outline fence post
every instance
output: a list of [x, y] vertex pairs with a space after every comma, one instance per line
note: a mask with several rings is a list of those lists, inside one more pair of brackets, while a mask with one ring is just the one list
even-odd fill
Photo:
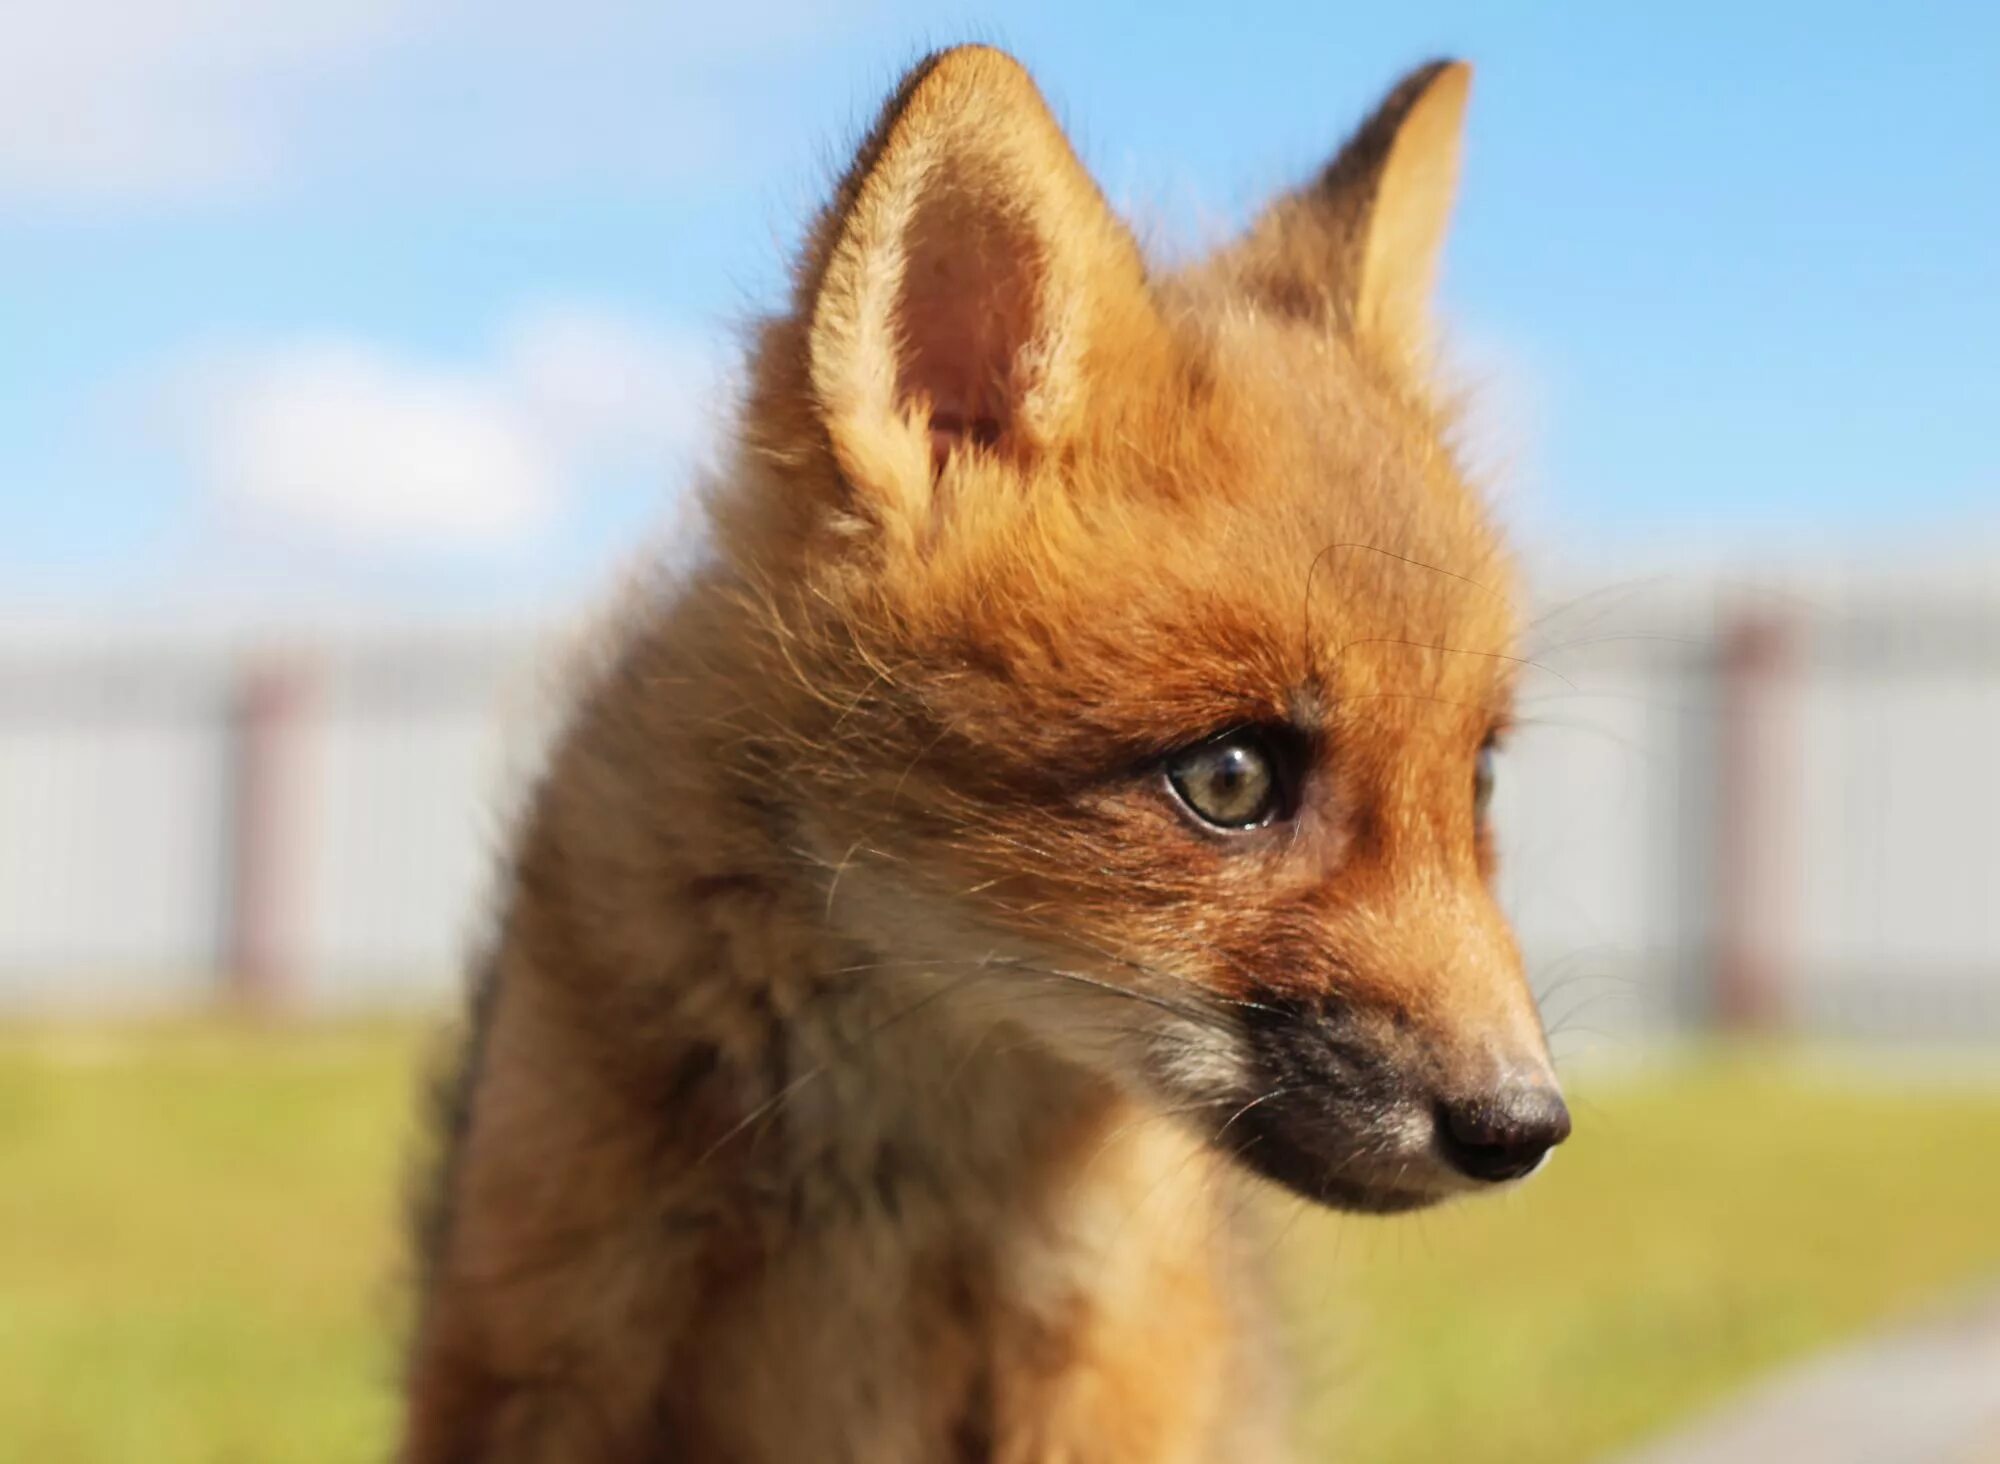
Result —
[[1795, 626], [1773, 612], [1738, 612], [1725, 622], [1719, 638], [1715, 849], [1716, 911], [1712, 973], [1712, 1017], [1721, 1030], [1737, 1033], [1771, 1032], [1786, 1025], [1792, 953], [1790, 936], [1792, 850], [1789, 840], [1796, 812], [1790, 795], [1796, 772], [1796, 753], [1790, 696], [1797, 653]]
[[223, 993], [226, 1004], [253, 1017], [272, 1018], [296, 1007], [303, 997], [302, 905], [305, 839], [305, 734], [314, 690], [308, 667], [295, 658], [259, 658], [243, 666], [234, 694], [227, 843], [230, 850]]

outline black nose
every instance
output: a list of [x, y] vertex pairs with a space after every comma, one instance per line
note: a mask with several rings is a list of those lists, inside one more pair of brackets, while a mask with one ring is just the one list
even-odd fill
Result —
[[1475, 1100], [1443, 1103], [1439, 1116], [1440, 1141], [1451, 1165], [1470, 1178], [1495, 1183], [1520, 1178], [1533, 1171], [1551, 1149], [1562, 1142], [1571, 1132], [1571, 1117], [1557, 1089], [1544, 1082], [1509, 1083]]

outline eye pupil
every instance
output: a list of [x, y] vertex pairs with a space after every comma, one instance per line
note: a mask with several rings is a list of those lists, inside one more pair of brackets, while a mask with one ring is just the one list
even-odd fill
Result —
[[1266, 823], [1276, 810], [1280, 789], [1274, 759], [1255, 734], [1243, 733], [1186, 750], [1174, 758], [1168, 767], [1170, 782], [1182, 802], [1201, 819], [1217, 827], [1242, 830]]

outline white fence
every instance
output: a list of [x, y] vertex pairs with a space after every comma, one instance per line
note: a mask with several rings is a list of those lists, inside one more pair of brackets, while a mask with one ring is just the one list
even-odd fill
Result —
[[[1901, 1037], [2000, 1036], [2000, 599], [1977, 579], [1957, 588], [1882, 579], [1749, 595], [1687, 585], [1605, 591], [1556, 607], [1536, 627], [1519, 731], [1504, 762], [1498, 804], [1506, 895], [1554, 1026], [1567, 1032], [1653, 1030], [1722, 1019]], [[156, 644], [46, 646], [0, 653], [0, 1011], [161, 1006], [262, 989], [319, 1009], [436, 1002], [452, 990], [482, 910], [505, 821], [553, 707], [539, 672], [550, 638], [497, 629], [472, 633], [343, 638], [283, 654]]]
[[322, 1008], [433, 1002], [455, 988], [463, 952], [478, 921], [513, 790], [531, 768], [552, 701], [539, 691], [537, 638], [498, 631], [392, 640], [374, 636], [277, 652], [162, 646], [79, 649], [0, 657], [0, 1010], [180, 1005], [260, 982], [284, 986], [284, 995]]

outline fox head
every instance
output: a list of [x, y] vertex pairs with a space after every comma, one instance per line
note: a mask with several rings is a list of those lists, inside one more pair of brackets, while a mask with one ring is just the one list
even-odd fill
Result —
[[812, 862], [830, 916], [855, 942], [930, 973], [947, 999], [1198, 1125], [1240, 1160], [1312, 1198], [1357, 1209], [1400, 1209], [1529, 1172], [1569, 1130], [1516, 946], [1491, 894], [1491, 753], [1507, 730], [1516, 620], [1508, 559], [1452, 458], [1449, 415], [1426, 380], [1429, 294], [1455, 180], [1468, 67], [1434, 63], [1405, 78], [1317, 179], [1275, 203], [1230, 247], [1177, 273], [1152, 273], [1016, 61], [973, 46], [929, 57], [894, 94], [806, 246], [790, 312], [766, 326], [754, 354], [738, 471], [716, 503], [719, 548], [746, 631], [732, 668], [755, 729], [757, 798]]

